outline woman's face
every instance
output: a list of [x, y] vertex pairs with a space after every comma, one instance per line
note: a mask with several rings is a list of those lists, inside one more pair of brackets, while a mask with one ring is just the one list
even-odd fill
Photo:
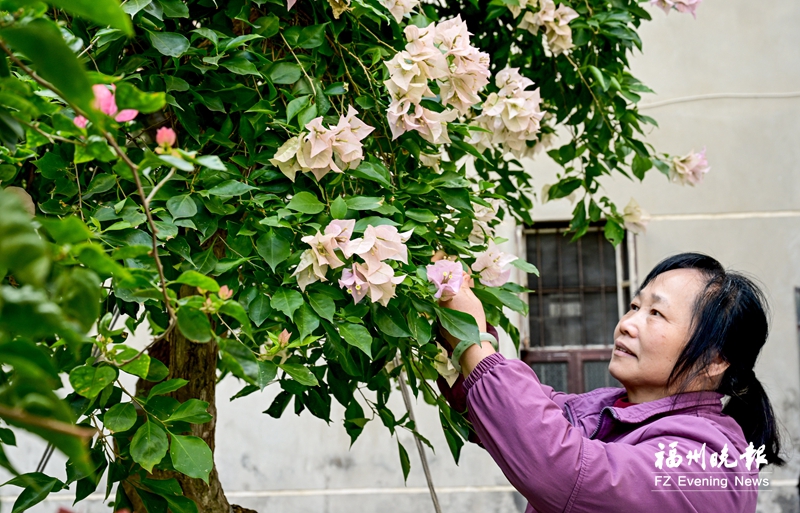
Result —
[[697, 297], [705, 285], [703, 277], [699, 271], [688, 269], [679, 269], [662, 273], [650, 282], [632, 301], [629, 310], [617, 324], [614, 334], [615, 345], [608, 371], [627, 388], [629, 401], [637, 403], [654, 400], [671, 395], [666, 388], [666, 382], [682, 350], [689, 339], [694, 305]]

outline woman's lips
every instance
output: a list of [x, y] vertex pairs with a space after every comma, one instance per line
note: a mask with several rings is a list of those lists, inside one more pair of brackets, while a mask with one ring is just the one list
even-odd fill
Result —
[[621, 356], [627, 356], [636, 357], [636, 355], [629, 350], [624, 344], [617, 342], [616, 344], [615, 342], [614, 354], [617, 354]]

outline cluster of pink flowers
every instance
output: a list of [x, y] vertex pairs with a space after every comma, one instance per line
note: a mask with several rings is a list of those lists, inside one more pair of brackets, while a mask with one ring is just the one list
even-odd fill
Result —
[[473, 131], [470, 141], [480, 151], [490, 147], [502, 145], [518, 158], [532, 155], [535, 149], [528, 146], [526, 141], [535, 141], [540, 128], [540, 122], [545, 115], [541, 110], [541, 100], [538, 89], [531, 91], [524, 90], [533, 84], [531, 80], [520, 75], [518, 68], [507, 68], [497, 74], [495, 82], [500, 91], [491, 93], [484, 102], [482, 112], [473, 122], [488, 131]]
[[696, 10], [702, 1], [703, 0], [651, 0], [651, 4], [661, 8], [665, 13], [669, 14], [670, 10], [673, 8], [682, 13], [691, 13], [696, 19]]
[[339, 285], [347, 291], [357, 303], [368, 294], [372, 302], [380, 302], [384, 307], [395, 294], [395, 287], [404, 280], [405, 275], [394, 276], [394, 269], [386, 263], [387, 259], [408, 263], [408, 251], [405, 243], [411, 236], [411, 231], [401, 233], [393, 226], [367, 226], [363, 238], [351, 239], [355, 225], [355, 220], [334, 220], [325, 228], [324, 232], [301, 238], [312, 248], [302, 253], [301, 260], [293, 274], [297, 279], [299, 287], [303, 290], [310, 284], [319, 281], [327, 281], [326, 274], [329, 268], [337, 268], [345, 266], [344, 260], [357, 255], [363, 259], [363, 263], [354, 262], [352, 266], [343, 270]]
[[682, 157], [674, 157], [670, 169], [670, 177], [671, 181], [684, 185], [688, 183], [693, 186], [701, 183], [705, 174], [710, 171], [704, 148], [701, 152], [697, 153], [693, 151]]
[[[392, 99], [386, 114], [394, 139], [409, 130], [417, 130], [429, 143], [438, 144], [450, 142], [445, 124], [465, 113], [480, 100], [477, 94], [489, 81], [489, 56], [470, 44], [470, 36], [465, 23], [459, 17], [423, 28], [410, 25], [405, 28], [405, 35], [408, 42], [405, 48], [386, 63], [391, 77], [385, 83]], [[453, 108], [437, 113], [423, 107], [419, 104], [424, 97], [435, 97], [429, 86], [429, 79], [438, 82], [442, 104]]]
[[400, 23], [406, 14], [410, 14], [419, 4], [419, 0], [379, 0], [391, 13], [397, 22]]
[[555, 55], [559, 55], [573, 48], [572, 33], [568, 23], [578, 17], [578, 13], [573, 9], [562, 4], [557, 9], [553, 0], [528, 0], [523, 4], [508, 7], [515, 16], [519, 15], [523, 8], [528, 7], [539, 10], [526, 10], [524, 15], [518, 26], [519, 29], [528, 31], [535, 36], [540, 29], [544, 29], [546, 40], [550, 51]]
[[287, 140], [278, 150], [270, 162], [279, 168], [281, 172], [293, 181], [299, 171], [312, 173], [319, 181], [329, 172], [341, 173], [346, 169], [355, 169], [363, 160], [363, 146], [361, 141], [375, 129], [356, 117], [358, 113], [351, 105], [346, 115], [341, 116], [337, 125], [325, 128], [322, 123], [322, 117], [317, 117], [304, 126], [308, 131]]
[[511, 272], [510, 263], [518, 259], [518, 257], [503, 252], [491, 241], [486, 251], [480, 254], [470, 268], [476, 273], [480, 273], [479, 281], [484, 285], [494, 287], [498, 287], [503, 285], [508, 282]]
[[[118, 122], [125, 122], [133, 120], [139, 112], [133, 109], [125, 109], [121, 111], [117, 108], [115, 97], [115, 87], [113, 84], [110, 89], [102, 84], [95, 84], [92, 88], [94, 96], [93, 107], [105, 114], [112, 117]], [[73, 123], [80, 128], [85, 128], [88, 122], [87, 118], [79, 115], [74, 118]]]

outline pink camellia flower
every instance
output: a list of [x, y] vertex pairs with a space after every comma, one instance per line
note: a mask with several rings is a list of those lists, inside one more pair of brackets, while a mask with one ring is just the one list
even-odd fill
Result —
[[684, 185], [688, 183], [693, 186], [702, 182], [704, 175], [710, 171], [704, 148], [701, 152], [697, 153], [693, 151], [682, 157], [677, 157], [673, 159], [670, 171], [670, 179], [674, 182], [680, 183]]
[[156, 143], [160, 146], [166, 148], [170, 148], [175, 145], [176, 141], [176, 132], [172, 128], [166, 127], [162, 127], [157, 130], [156, 135]]
[[298, 285], [303, 292], [309, 284], [319, 281], [327, 281], [325, 276], [328, 270], [328, 265], [320, 263], [312, 250], [307, 250], [302, 254], [300, 262], [292, 276], [297, 278]]
[[114, 85], [110, 91], [105, 85], [100, 84], [96, 84], [92, 87], [95, 98], [95, 107], [105, 114], [113, 117], [117, 122], [125, 122], [133, 120], [138, 114], [138, 110], [128, 109], [119, 111], [115, 100]]
[[80, 128], [84, 128], [87, 126], [88, 120], [84, 116], [78, 115], [73, 119], [73, 123], [78, 127]]
[[509, 264], [517, 259], [517, 257], [500, 251], [492, 240], [486, 251], [478, 256], [476, 260], [471, 266], [472, 270], [480, 274], [480, 282], [484, 285], [495, 287], [501, 286], [509, 280], [511, 272]]
[[368, 291], [368, 287], [366, 277], [358, 271], [357, 265], [352, 267], [353, 268], [344, 269], [339, 284], [340, 288], [345, 289], [353, 298], [356, 304], [360, 302], [366, 295]]
[[278, 342], [280, 346], [286, 346], [290, 340], [291, 334], [287, 329], [285, 329], [279, 334], [278, 338]]
[[233, 294], [233, 291], [228, 288], [227, 285], [223, 285], [218, 292], [218, 295], [221, 299], [226, 300], [231, 298]]
[[456, 295], [459, 291], [463, 281], [463, 269], [460, 263], [444, 259], [438, 261], [433, 264], [426, 267], [428, 280], [436, 285], [437, 291], [434, 296], [435, 298], [447, 301]]

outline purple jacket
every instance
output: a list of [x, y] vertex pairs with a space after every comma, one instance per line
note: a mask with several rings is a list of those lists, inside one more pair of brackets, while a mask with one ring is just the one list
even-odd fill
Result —
[[[580, 395], [564, 394], [540, 383], [532, 369], [522, 361], [506, 359], [499, 353], [482, 360], [465, 381], [469, 417], [484, 447], [498, 464], [511, 483], [529, 502], [527, 513], [574, 512], [600, 513], [607, 512], [755, 512], [758, 486], [748, 479], [758, 479], [758, 466], [754, 461], [748, 471], [745, 453], [748, 446], [741, 429], [734, 419], [722, 413], [721, 394], [714, 392], [689, 393], [622, 408], [611, 406], [626, 390], [618, 388], [604, 388]], [[727, 459], [721, 455], [727, 446]]]

